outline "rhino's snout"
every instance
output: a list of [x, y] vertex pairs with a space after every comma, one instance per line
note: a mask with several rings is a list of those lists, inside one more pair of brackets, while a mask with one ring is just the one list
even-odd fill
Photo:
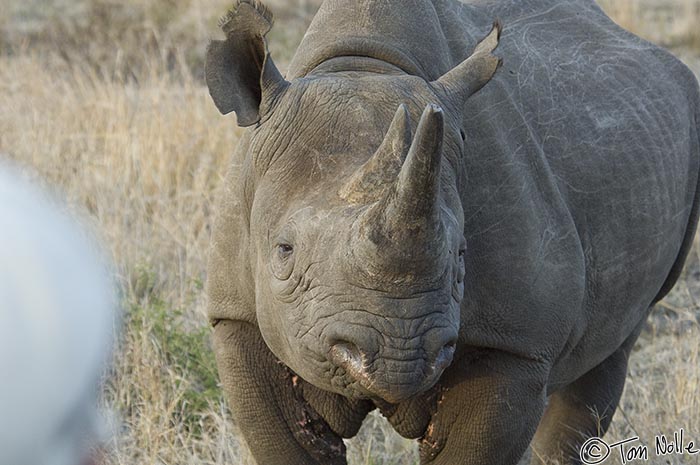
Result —
[[456, 344], [456, 335], [449, 331], [435, 330], [425, 336], [425, 340], [420, 347], [408, 348], [400, 348], [393, 344], [389, 344], [388, 338], [382, 338], [385, 344], [378, 344], [372, 329], [362, 329], [351, 332], [347, 331], [329, 339], [330, 343], [329, 360], [338, 367], [344, 369], [348, 377], [359, 384], [366, 395], [380, 398], [391, 403], [398, 403], [425, 391], [433, 386], [444, 370], [452, 361]]

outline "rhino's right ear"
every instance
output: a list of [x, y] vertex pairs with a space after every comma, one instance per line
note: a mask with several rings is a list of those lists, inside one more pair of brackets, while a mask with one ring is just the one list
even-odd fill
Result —
[[266, 102], [271, 101], [289, 85], [276, 67], [268, 52], [265, 36], [272, 26], [272, 14], [263, 4], [256, 0], [238, 0], [233, 8], [222, 20], [220, 24], [227, 36], [225, 41], [216, 40], [211, 42], [207, 50], [205, 74], [210, 94], [221, 114], [236, 113], [239, 126], [245, 127], [255, 124], [260, 121]]

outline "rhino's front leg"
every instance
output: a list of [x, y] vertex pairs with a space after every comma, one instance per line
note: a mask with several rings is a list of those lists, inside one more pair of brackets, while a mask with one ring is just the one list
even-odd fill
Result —
[[459, 363], [451, 368], [442, 381], [443, 392], [438, 401], [437, 410], [420, 444], [421, 464], [436, 465], [515, 465], [525, 452], [543, 413], [545, 402], [545, 372], [539, 363], [530, 362], [507, 355], [490, 355], [477, 361]]
[[[346, 464], [345, 447], [340, 435], [355, 435], [364, 417], [369, 409], [365, 404], [353, 403], [340, 396], [316, 389], [301, 380], [275, 358], [265, 344], [257, 328], [245, 322], [226, 320], [215, 322], [214, 339], [219, 374], [227, 394], [233, 416], [241, 430], [252, 453], [258, 463], [262, 465], [337, 465]], [[316, 408], [334, 413], [330, 421], [333, 427], [317, 412]]]

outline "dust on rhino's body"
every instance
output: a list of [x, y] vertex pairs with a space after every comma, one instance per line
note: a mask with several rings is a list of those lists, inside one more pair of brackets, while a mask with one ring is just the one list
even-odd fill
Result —
[[[235, 417], [260, 464], [344, 463], [342, 438], [354, 435], [368, 411], [378, 407], [401, 435], [420, 439], [424, 463], [514, 464], [532, 440], [534, 463], [562, 456], [574, 458], [583, 439], [607, 428], [624, 383], [627, 357], [650, 308], [675, 282], [693, 237], [697, 215], [696, 191], [700, 158], [698, 127], [700, 99], [694, 75], [671, 55], [616, 27], [592, 1], [326, 0], [307, 33], [284, 80], [266, 53], [264, 37], [271, 25], [268, 12], [257, 2], [241, 2], [223, 24], [229, 40], [211, 44], [206, 75], [214, 101], [223, 112], [235, 111], [240, 125], [251, 126], [234, 157], [213, 239], [208, 288], [220, 371]], [[505, 26], [499, 43], [495, 30], [477, 45], [497, 17]]]

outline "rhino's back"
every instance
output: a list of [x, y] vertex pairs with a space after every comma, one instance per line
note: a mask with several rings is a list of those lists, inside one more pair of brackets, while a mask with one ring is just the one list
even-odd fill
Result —
[[[505, 63], [493, 81], [471, 99], [466, 108], [467, 158], [466, 166], [468, 182], [463, 194], [467, 236], [476, 255], [475, 266], [500, 262], [494, 258], [503, 254], [532, 256], [536, 249], [542, 268], [550, 272], [558, 268], [547, 264], [547, 257], [569, 254], [583, 259], [584, 270], [564, 269], [562, 275], [538, 278], [546, 290], [560, 289], [562, 305], [573, 304], [562, 295], [570, 291], [561, 280], [568, 273], [584, 285], [580, 308], [560, 308], [572, 315], [561, 317], [572, 325], [562, 359], [572, 354], [587, 354], [576, 371], [586, 370], [604, 358], [633, 330], [663, 286], [682, 252], [681, 245], [689, 228], [698, 178], [700, 155], [697, 118], [698, 98], [697, 84], [691, 72], [670, 54], [620, 29], [591, 1], [517, 1], [460, 3], [448, 0], [435, 1], [455, 62], [463, 58], [496, 17], [505, 27], [497, 53]], [[507, 308], [516, 343], [529, 344], [547, 335], [542, 329], [532, 328], [533, 309], [514, 315], [517, 297], [528, 290], [515, 285], [506, 291], [499, 307]], [[531, 261], [521, 269], [517, 266], [485, 273], [490, 280], [513, 281], [513, 275], [534, 273]], [[541, 238], [541, 244], [527, 244], [528, 238]], [[483, 307], [477, 296], [469, 305]], [[556, 237], [576, 235], [576, 242]], [[553, 323], [555, 317], [543, 318], [541, 324]], [[533, 231], [523, 236], [523, 224]]]

